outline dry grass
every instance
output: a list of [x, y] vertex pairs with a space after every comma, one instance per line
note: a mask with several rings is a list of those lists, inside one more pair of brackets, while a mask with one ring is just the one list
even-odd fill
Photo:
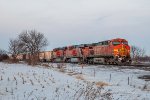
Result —
[[50, 67], [49, 64], [42, 64], [42, 66], [46, 67]]
[[97, 82], [95, 83], [97, 87], [100, 87], [109, 86], [109, 84], [104, 82]]
[[15, 63], [19, 63], [19, 60], [15, 59], [17, 60], [12, 59], [8, 59], [3, 61], [5, 63], [11, 64]]
[[95, 83], [93, 81], [92, 83], [88, 82], [86, 86], [87, 87], [83, 87], [81, 88], [77, 91], [76, 92], [74, 96], [74, 100], [80, 100], [82, 98], [84, 100], [112, 100], [112, 95], [110, 91], [106, 91], [103, 87], [98, 88], [100, 87], [96, 88], [98, 87], [95, 87]]
[[79, 74], [77, 73], [68, 73], [67, 75], [71, 76]]
[[76, 79], [83, 80], [84, 80], [83, 75], [78, 75], [77, 74]]
[[64, 73], [65, 71], [64, 67], [62, 67], [62, 69], [61, 67], [59, 71]]

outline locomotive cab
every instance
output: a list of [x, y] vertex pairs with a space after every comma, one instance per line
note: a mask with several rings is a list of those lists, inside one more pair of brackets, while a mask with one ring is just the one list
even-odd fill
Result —
[[114, 59], [115, 57], [116, 61], [119, 61], [116, 63], [125, 63], [123, 62], [131, 63], [130, 52], [130, 46], [128, 45], [128, 41], [124, 40], [126, 39], [121, 39], [120, 38], [112, 40], [112, 44], [114, 52]]

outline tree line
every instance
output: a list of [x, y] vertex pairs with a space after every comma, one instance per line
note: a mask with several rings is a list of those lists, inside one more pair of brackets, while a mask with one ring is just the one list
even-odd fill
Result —
[[131, 55], [132, 61], [138, 62], [139, 61], [150, 61], [150, 56], [146, 55], [146, 50], [143, 48], [141, 48], [137, 46], [131, 46]]

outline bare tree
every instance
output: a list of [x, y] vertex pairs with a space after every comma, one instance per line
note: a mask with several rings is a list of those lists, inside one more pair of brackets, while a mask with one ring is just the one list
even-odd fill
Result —
[[37, 58], [39, 52], [44, 49], [44, 46], [45, 48], [48, 44], [47, 40], [44, 35], [44, 34], [41, 33], [34, 30], [30, 30], [32, 31], [25, 31], [23, 32], [19, 35], [20, 45], [22, 45], [22, 50], [25, 52], [30, 54], [30, 55], [29, 57], [31, 62], [28, 62], [33, 65], [36, 63], [38, 56]]
[[9, 58], [6, 51], [1, 49], [0, 50], [0, 61], [1, 61], [5, 60]]
[[141, 49], [140, 47], [135, 46], [131, 46], [131, 55], [133, 60], [137, 61], [141, 58], [139, 57], [144, 57], [145, 55], [145, 51], [146, 53], [145, 49]]
[[18, 39], [10, 39], [9, 42], [9, 53], [11, 53], [14, 60], [15, 62], [16, 60], [16, 58], [19, 53], [21, 53], [21, 47], [20, 43]]
[[143, 47], [143, 49], [141, 49], [141, 57], [144, 57], [146, 53], [146, 51]]
[[5, 54], [6, 54], [6, 51], [1, 49], [0, 50], [0, 55]]
[[133, 59], [134, 59], [136, 55], [137, 47], [135, 46], [131, 46], [131, 54]]

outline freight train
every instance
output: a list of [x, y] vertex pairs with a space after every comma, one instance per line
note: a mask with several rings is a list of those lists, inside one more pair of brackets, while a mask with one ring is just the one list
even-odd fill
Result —
[[[128, 45], [128, 41], [124, 39], [118, 38], [114, 39], [108, 40], [107, 41], [103, 41], [95, 43], [87, 44], [75, 45], [58, 48], [53, 49], [52, 51], [48, 51], [40, 52], [39, 55], [39, 60], [42, 61], [60, 62], [75, 63], [87, 63], [92, 64], [96, 63], [107, 64], [119, 64], [117, 65], [124, 64], [129, 64], [131, 63], [130, 50], [130, 46]], [[22, 59], [24, 58], [22, 55]], [[25, 58], [27, 58], [26, 56]]]

